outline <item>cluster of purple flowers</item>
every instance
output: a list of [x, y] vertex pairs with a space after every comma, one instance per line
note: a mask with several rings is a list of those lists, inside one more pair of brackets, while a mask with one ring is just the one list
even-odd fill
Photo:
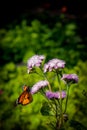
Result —
[[45, 87], [48, 86], [49, 82], [46, 80], [42, 80], [38, 82], [34, 85], [33, 86], [31, 89], [31, 93], [33, 94], [37, 93], [40, 89]]
[[78, 83], [78, 76], [75, 74], [63, 74], [62, 78], [60, 78], [66, 82], [67, 83], [71, 83], [69, 82], [74, 83]]
[[[32, 95], [40, 91], [41, 92], [42, 92], [45, 97], [50, 101], [48, 103], [47, 101], [48, 107], [50, 102], [50, 108], [51, 108], [52, 105], [52, 109], [50, 110], [49, 108], [48, 110], [46, 104], [45, 107], [43, 105], [41, 109], [42, 114], [44, 113], [42, 112], [46, 112], [44, 114], [45, 114], [49, 113], [50, 115], [50, 111], [53, 109], [52, 114], [53, 112], [53, 114], [56, 118], [56, 122], [54, 122], [53, 127], [55, 126], [56, 129], [60, 129], [63, 123], [63, 122], [68, 120], [68, 116], [66, 115], [67, 105], [69, 95], [69, 91], [70, 87], [67, 87], [74, 83], [78, 83], [78, 76], [75, 74], [63, 74], [62, 76], [62, 70], [65, 66], [65, 61], [55, 58], [51, 60], [50, 60], [46, 63], [43, 65], [42, 63], [45, 58], [45, 56], [41, 55], [35, 55], [33, 56], [29, 59], [27, 63], [28, 73], [32, 72], [36, 72], [38, 75], [37, 70], [39, 69], [36, 69], [36, 71], [34, 71], [37, 66], [40, 69], [41, 75], [39, 75], [45, 78], [45, 80], [42, 80], [33, 85], [30, 91], [29, 91]], [[57, 77], [59, 82], [58, 81], [58, 89], [59, 91], [54, 92], [51, 87], [49, 80], [48, 82], [48, 77], [46, 77], [47, 72], [52, 72], [52, 71], [57, 74], [56, 75]], [[66, 90], [64, 91], [63, 92], [62, 87], [61, 85], [63, 84], [59, 83], [62, 81], [64, 81], [64, 82], [66, 85]], [[64, 102], [63, 101], [64, 97], [65, 99], [66, 97], [65, 102]], [[62, 108], [63, 104], [64, 103], [65, 103], [65, 106], [63, 107]], [[46, 111], [44, 111], [42, 110], [46, 109]], [[45, 87], [47, 88], [45, 89], [44, 89]], [[55, 102], [55, 106], [54, 104]], [[48, 86], [48, 89], [47, 87]]]
[[35, 67], [40, 67], [42, 62], [45, 58], [43, 55], [35, 55], [31, 57], [27, 62], [28, 73], [30, 73], [31, 70]]
[[66, 92], [65, 91], [59, 92], [60, 91], [56, 92], [47, 91], [46, 93], [46, 97], [49, 99], [54, 99], [52, 98], [58, 99], [62, 98], [62, 99], [66, 97]]
[[[35, 94], [36, 93], [41, 89], [47, 86], [48, 86], [49, 82], [46, 80], [42, 80], [38, 82], [34, 85], [33, 86], [31, 89], [31, 94]], [[50, 99], [54, 98], [57, 99], [62, 98], [62, 99], [66, 97], [66, 92], [64, 91], [60, 92], [56, 92], [48, 91], [46, 93], [46, 97]]]
[[[65, 61], [64, 61], [56, 58], [49, 61], [49, 62], [45, 64], [43, 69], [43, 73], [45, 73], [49, 71], [50, 72], [54, 70], [56, 70], [63, 69], [65, 66]], [[27, 63], [28, 73], [30, 73], [30, 72], [33, 68], [34, 67], [40, 67], [42, 63], [42, 61], [46, 58], [42, 55], [35, 55], [33, 56], [29, 59]], [[36, 93], [41, 89], [49, 85], [49, 82], [47, 80], [43, 80], [38, 82], [31, 88], [31, 93], [34, 94]], [[66, 92], [64, 91], [60, 92], [56, 92], [48, 91], [46, 93], [46, 97], [50, 99], [54, 98], [58, 99], [61, 98], [65, 98], [66, 96]], [[62, 78], [60, 78], [66, 82], [64, 83], [77, 83], [78, 81], [78, 76], [75, 74], [63, 74]]]
[[51, 60], [47, 63], [44, 65], [44, 73], [48, 71], [52, 71], [57, 69], [61, 69], [65, 67], [65, 62], [63, 60], [57, 59], [53, 59]]

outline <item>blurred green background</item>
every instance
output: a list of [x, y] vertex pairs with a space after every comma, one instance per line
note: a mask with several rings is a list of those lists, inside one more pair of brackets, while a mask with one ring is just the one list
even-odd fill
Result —
[[[68, 104], [68, 108], [67, 112], [69, 115], [69, 119], [72, 120], [74, 119], [79, 122], [84, 126], [87, 127], [87, 70], [87, 51], [86, 53], [87, 48], [86, 44], [87, 38], [85, 32], [86, 28], [85, 19], [86, 21], [85, 12], [83, 16], [80, 11], [76, 12], [76, 7], [72, 14], [68, 8], [72, 6], [67, 4], [65, 5], [64, 0], [60, 8], [60, 3], [54, 3], [52, 7], [52, 1], [47, 3], [42, 2], [42, 5], [39, 5], [39, 0], [36, 5], [32, 6], [31, 10], [25, 11], [20, 11], [16, 18], [8, 20], [3, 25], [3, 16], [2, 19], [2, 27], [0, 24], [0, 56], [1, 60], [0, 67], [0, 129], [3, 130], [9, 129], [7, 130], [44, 130], [44, 129], [48, 130], [51, 128], [45, 124], [49, 118], [41, 115], [40, 110], [42, 103], [44, 100], [43, 96], [39, 93], [33, 96], [33, 102], [27, 106], [23, 106], [19, 105], [20, 106], [15, 107], [15, 102], [18, 97], [22, 91], [22, 86], [25, 84], [31, 86], [36, 83], [39, 79], [39, 77], [35, 75], [29, 76], [27, 73], [27, 69], [26, 65], [28, 58], [36, 54], [45, 55], [46, 57], [46, 62], [53, 58], [58, 58], [66, 61], [66, 65], [65, 72], [68, 73], [76, 73], [79, 77], [79, 82], [77, 85], [73, 85], [70, 90], [70, 96]], [[68, 127], [67, 130], [77, 130], [77, 128]], [[29, 9], [26, 3], [25, 9]], [[9, 18], [9, 13], [5, 15]], [[16, 11], [15, 15], [18, 13]], [[18, 16], [20, 18], [17, 20]], [[19, 10], [21, 9], [17, 8]]]

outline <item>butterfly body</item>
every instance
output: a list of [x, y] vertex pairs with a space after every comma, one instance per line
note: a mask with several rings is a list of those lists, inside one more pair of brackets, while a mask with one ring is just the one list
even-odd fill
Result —
[[23, 91], [19, 97], [16, 101], [17, 106], [18, 104], [25, 105], [26, 105], [32, 102], [33, 101], [32, 94], [31, 95], [30, 90], [28, 86], [24, 86], [23, 89]]

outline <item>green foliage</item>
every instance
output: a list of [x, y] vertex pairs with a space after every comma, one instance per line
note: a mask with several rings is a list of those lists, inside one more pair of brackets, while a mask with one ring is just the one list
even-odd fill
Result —
[[15, 61], [13, 62], [18, 63], [24, 61], [25, 61], [26, 57], [30, 56], [33, 54], [44, 54], [46, 55], [48, 59], [55, 57], [53, 56], [64, 59], [67, 63], [76, 65], [78, 58], [83, 54], [85, 57], [82, 57], [83, 60], [84, 58], [85, 60], [86, 55], [84, 51], [83, 52], [79, 51], [82, 49], [83, 50], [85, 49], [85, 45], [79, 45], [79, 43], [81, 40], [81, 39], [76, 32], [77, 27], [75, 23], [76, 22], [68, 22], [64, 24], [62, 21], [63, 20], [56, 22], [56, 23], [53, 27], [53, 28], [48, 27], [48, 25], [42, 24], [38, 20], [34, 20], [32, 21], [30, 26], [28, 25], [27, 24], [26, 20], [24, 21], [22, 21], [21, 25], [16, 25], [15, 27], [8, 30], [1, 30], [0, 32], [1, 38], [0, 43], [1, 41], [1, 47], [0, 51], [2, 55], [1, 59], [3, 64], [7, 62]]
[[82, 61], [79, 61], [77, 65], [71, 70], [70, 71], [66, 69], [65, 71], [69, 73], [71, 73], [76, 72], [79, 76], [79, 84], [74, 86], [72, 85], [70, 89], [70, 95], [69, 99], [70, 99], [68, 103], [69, 104], [68, 107], [68, 111], [66, 112], [70, 113], [69, 116], [70, 119], [75, 120], [82, 124], [83, 124], [84, 128], [85, 126], [87, 127], [86, 121], [87, 119], [85, 115], [87, 115], [87, 104], [86, 106], [87, 102], [87, 98], [84, 94], [83, 91], [84, 91], [86, 95], [87, 91], [87, 86], [86, 88], [87, 83], [87, 79], [86, 78], [87, 74], [86, 65], [87, 67], [87, 62], [83, 63]]
[[82, 124], [77, 121], [73, 120], [70, 121], [70, 126], [74, 128], [74, 130], [79, 130], [77, 129], [82, 130], [86, 130], [87, 128], [82, 125]]
[[51, 109], [48, 103], [47, 102], [43, 102], [42, 106], [40, 112], [41, 110], [41, 114], [46, 116], [50, 115], [50, 109]]
[[[24, 107], [20, 105], [16, 107], [14, 106], [16, 100], [22, 91], [22, 85], [26, 83], [31, 87], [38, 79], [37, 80], [35, 75], [30, 77], [33, 77], [31, 78], [28, 76], [30, 75], [24, 74], [26, 71], [25, 66], [23, 67], [19, 66], [15, 67], [15, 64], [11, 63], [5, 65], [1, 71], [2, 77], [1, 77], [3, 82], [1, 82], [1, 86], [0, 89], [1, 89], [3, 93], [0, 96], [0, 107], [1, 109], [0, 114], [1, 130], [2, 128], [4, 129], [9, 128], [9, 130], [12, 129], [20, 129], [22, 130], [26, 128], [27, 129], [38, 129], [40, 124], [41, 127], [45, 127], [43, 122], [46, 122], [46, 117], [42, 117], [40, 113], [40, 109], [42, 105], [42, 103], [44, 99], [39, 93], [33, 96], [33, 102], [30, 104]], [[85, 115], [87, 114], [87, 109], [86, 102], [87, 104], [86, 98], [83, 94], [83, 90], [85, 90], [87, 93], [87, 87], [85, 87], [87, 83], [86, 77], [87, 73], [85, 69], [87, 65], [87, 63], [84, 63], [80, 61], [81, 62], [78, 62], [77, 66], [76, 66], [69, 71], [68, 69], [65, 70], [66, 74], [67, 72], [69, 73], [73, 72], [78, 73], [79, 77], [79, 85], [71, 86], [70, 91], [70, 99], [68, 103], [68, 108], [67, 112], [69, 116], [69, 119], [75, 119], [80, 122], [85, 126], [87, 127], [86, 125], [86, 121], [87, 119]], [[44, 105], [44, 109], [41, 112], [45, 113], [46, 116], [47, 112], [49, 115], [48, 108], [48, 107]], [[4, 80], [5, 73], [8, 73], [8, 75], [5, 79]], [[9, 76], [10, 75], [10, 73], [15, 76]], [[9, 81], [8, 79], [7, 77], [9, 77]], [[10, 68], [7, 67], [10, 66]], [[55, 84], [57, 87], [56, 83]], [[8, 124], [10, 123], [11, 125]], [[16, 67], [16, 71], [15, 69]], [[34, 77], [34, 81], [33, 79]]]
[[[15, 27], [8, 30], [2, 29], [4, 30], [0, 30], [0, 46], [1, 60], [0, 75], [0, 109], [1, 107], [0, 116], [0, 129], [6, 130], [7, 129], [12, 130], [10, 129], [23, 130], [34, 130], [39, 129], [43, 130], [45, 129], [49, 130], [49, 126], [47, 127], [44, 122], [46, 122], [47, 117], [41, 115], [40, 111], [41, 106], [44, 99], [38, 92], [38, 94], [33, 96], [33, 102], [30, 104], [24, 107], [20, 105], [16, 107], [15, 106], [15, 102], [16, 100], [19, 96], [22, 91], [22, 87], [25, 83], [31, 87], [35, 82], [39, 80], [40, 77], [35, 77], [37, 76], [32, 74], [32, 78], [26, 73], [27, 71], [26, 65], [24, 66], [23, 67], [22, 62], [26, 63], [28, 58], [35, 54], [43, 54], [47, 56], [47, 60], [53, 58], [53, 57], [60, 58], [66, 61], [68, 67], [69, 65], [70, 69], [69, 71], [66, 67], [65, 72], [66, 73], [77, 73], [79, 76], [79, 84], [74, 86], [71, 86], [70, 91], [70, 98], [67, 113], [69, 113], [69, 119], [76, 119], [74, 120], [81, 122], [86, 128], [87, 126], [87, 116], [86, 118], [87, 112], [87, 96], [84, 96], [83, 92], [85, 89], [85, 93], [87, 93], [87, 72], [86, 65], [87, 67], [86, 55], [87, 57], [86, 51], [83, 50], [87, 47], [83, 44], [79, 44], [79, 43], [82, 39], [81, 40], [77, 33], [76, 35], [76, 31], [77, 25], [73, 22], [68, 22], [64, 24], [61, 20], [61, 22], [57, 21], [53, 28], [48, 27], [48, 25], [44, 24], [44, 25], [39, 22], [41, 21], [35, 20], [31, 22], [31, 25], [27, 25], [26, 21], [22, 21], [21, 25], [16, 25]], [[48, 115], [48, 111], [49, 109], [47, 106], [41, 111], [42, 112]], [[52, 85], [56, 85], [55, 89], [57, 89], [57, 84], [56, 82]], [[69, 130], [72, 128], [67, 128], [67, 130]], [[49, 77], [52, 79], [53, 81], [53, 77]], [[84, 62], [81, 61], [84, 60]], [[47, 110], [46, 107], [48, 108]]]

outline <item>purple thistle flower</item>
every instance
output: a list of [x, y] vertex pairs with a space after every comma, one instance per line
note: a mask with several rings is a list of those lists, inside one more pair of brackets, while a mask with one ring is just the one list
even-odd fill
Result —
[[48, 86], [49, 82], [46, 80], [42, 80], [38, 82], [34, 85], [33, 86], [31, 89], [31, 93], [33, 94], [38, 92], [40, 89], [45, 87]]
[[31, 57], [27, 62], [28, 74], [33, 68], [34, 67], [40, 67], [40, 66], [42, 62], [45, 58], [43, 55], [35, 55]]
[[65, 81], [67, 83], [71, 83], [69, 82], [74, 83], [78, 83], [78, 76], [75, 74], [63, 74], [63, 77], [61, 79]]
[[60, 99], [61, 95], [62, 97], [62, 99], [66, 97], [66, 92], [65, 91], [59, 92], [60, 91], [55, 92], [47, 91], [46, 93], [46, 97], [50, 99], [55, 98], [56, 99]]
[[51, 60], [47, 63], [44, 65], [44, 73], [48, 71], [52, 71], [56, 69], [61, 69], [65, 67], [65, 61], [58, 59], [53, 59]]

